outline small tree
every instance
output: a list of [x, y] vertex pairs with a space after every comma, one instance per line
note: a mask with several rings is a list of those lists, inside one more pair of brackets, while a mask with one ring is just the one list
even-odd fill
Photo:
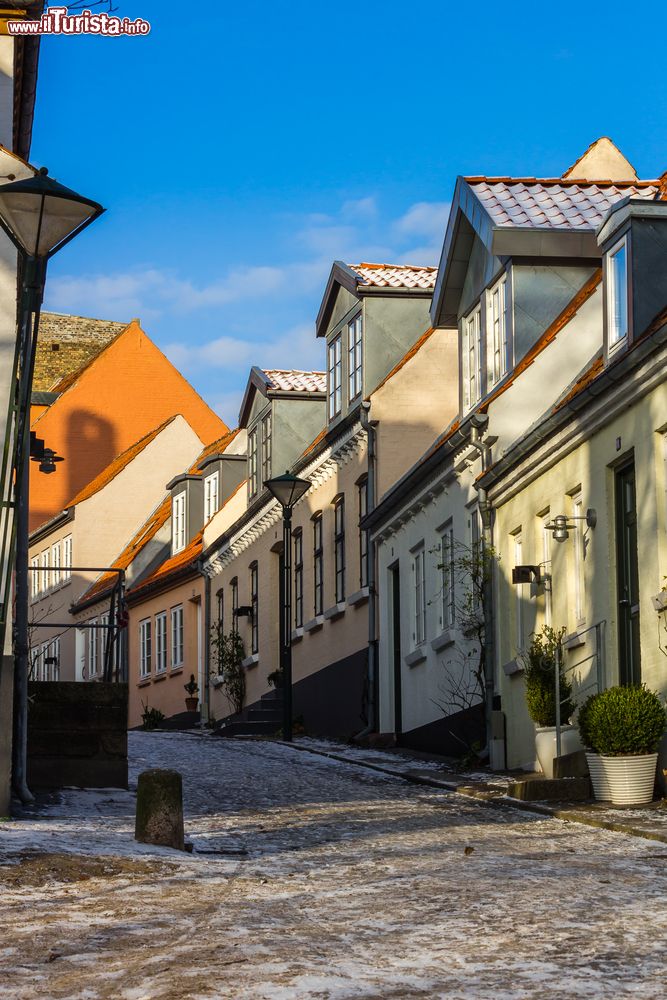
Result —
[[225, 634], [218, 623], [211, 626], [211, 640], [212, 660], [221, 683], [220, 684], [234, 714], [240, 713], [244, 706], [246, 690], [246, 683], [245, 670], [242, 664], [245, 654], [243, 643], [238, 633], [233, 631]]
[[556, 725], [556, 697], [555, 693], [556, 667], [557, 661], [559, 672], [560, 716], [565, 723], [575, 711], [575, 705], [572, 699], [572, 685], [565, 675], [563, 668], [563, 656], [562, 641], [566, 631], [565, 626], [557, 630], [545, 624], [540, 631], [532, 633], [530, 646], [521, 656], [524, 664], [527, 707], [532, 720], [540, 727], [551, 727]]

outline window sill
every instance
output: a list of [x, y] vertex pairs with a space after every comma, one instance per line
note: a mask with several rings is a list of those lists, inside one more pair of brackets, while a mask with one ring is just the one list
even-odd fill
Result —
[[299, 643], [303, 638], [304, 630], [301, 626], [292, 630], [290, 638], [291, 644]]
[[369, 587], [365, 586], [350, 596], [347, 601], [348, 605], [354, 607], [359, 605], [368, 601], [369, 597]]
[[435, 652], [455, 644], [455, 636], [452, 628], [447, 628], [431, 641], [431, 647]]
[[249, 669], [256, 666], [259, 662], [259, 654], [255, 653], [248, 656], [243, 660], [241, 662], [241, 666], [245, 669]]
[[427, 660], [427, 653], [423, 646], [420, 646], [405, 656], [404, 660], [407, 666], [413, 667]]
[[323, 623], [324, 619], [323, 615], [319, 615], [304, 624], [303, 629], [304, 633], [309, 633], [314, 632], [322, 628]]
[[167, 676], [166, 671], [160, 671], [162, 672], [156, 674], [153, 678], [153, 682], [157, 682], [165, 680]]
[[584, 635], [580, 635], [576, 631], [563, 638], [563, 648], [567, 651], [574, 650], [582, 647], [586, 645], [586, 639]]
[[344, 601], [334, 605], [325, 611], [323, 617], [327, 621], [332, 621], [341, 617], [346, 612], [346, 605]]
[[152, 678], [149, 676], [143, 678], [137, 683], [137, 687], [142, 688], [148, 686], [151, 682]]
[[179, 665], [179, 666], [172, 667], [169, 672], [170, 676], [181, 674], [183, 673], [184, 666], [183, 665]]
[[520, 675], [524, 673], [524, 666], [516, 657], [503, 665], [503, 670], [506, 676], [510, 677]]

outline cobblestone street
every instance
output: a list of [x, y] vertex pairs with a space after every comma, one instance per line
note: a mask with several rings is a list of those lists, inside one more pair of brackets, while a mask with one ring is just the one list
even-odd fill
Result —
[[132, 783], [144, 768], [177, 766], [184, 779], [187, 836], [196, 847], [192, 856], [138, 845], [133, 840], [134, 795], [120, 792], [66, 792], [54, 803], [19, 821], [0, 822], [1, 890], [0, 997], [153, 1000], [160, 998], [429, 998], [660, 997], [665, 995], [667, 848], [651, 842], [511, 810], [495, 810], [437, 789], [419, 787], [367, 769], [268, 742], [232, 741], [178, 734], [131, 734]]

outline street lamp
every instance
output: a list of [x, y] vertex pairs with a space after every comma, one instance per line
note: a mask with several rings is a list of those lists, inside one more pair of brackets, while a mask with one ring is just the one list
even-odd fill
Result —
[[[104, 210], [98, 203], [84, 197], [49, 177], [46, 168], [41, 168], [33, 177], [0, 185], [0, 225], [19, 252], [21, 288], [18, 322], [17, 373], [15, 404], [15, 439], [13, 460], [16, 516], [14, 529], [16, 541], [15, 603], [15, 734], [13, 760], [14, 787], [22, 801], [31, 801], [32, 797], [26, 785], [27, 711], [27, 686], [29, 662], [29, 641], [28, 628], [29, 594], [28, 590], [29, 512], [30, 409], [40, 310], [43, 297], [47, 262], [58, 251], [101, 215]], [[7, 553], [2, 596], [7, 607], [11, 554]], [[53, 452], [49, 460], [44, 456], [40, 471], [55, 472]]]
[[281, 505], [283, 513], [283, 578], [281, 618], [282, 624], [280, 646], [280, 661], [283, 677], [283, 739], [288, 742], [292, 742], [292, 662], [291, 639], [291, 520], [293, 507], [305, 494], [311, 485], [310, 481], [296, 477], [287, 471], [284, 475], [267, 480], [264, 485]]

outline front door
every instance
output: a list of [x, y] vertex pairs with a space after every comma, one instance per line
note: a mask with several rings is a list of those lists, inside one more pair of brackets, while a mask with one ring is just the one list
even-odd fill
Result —
[[397, 739], [402, 732], [402, 672], [401, 639], [400, 585], [399, 565], [397, 564], [390, 569], [391, 586], [392, 620], [393, 671], [394, 683], [394, 729]]
[[631, 685], [641, 683], [639, 620], [639, 593], [635, 467], [633, 462], [616, 471], [616, 534], [619, 661], [620, 684]]

